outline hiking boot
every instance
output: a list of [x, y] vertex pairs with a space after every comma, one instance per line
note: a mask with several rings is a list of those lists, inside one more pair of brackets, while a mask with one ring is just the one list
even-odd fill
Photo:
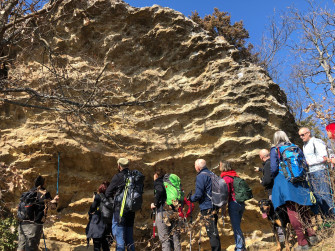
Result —
[[318, 242], [317, 236], [310, 236], [309, 238], [309, 242], [311, 246], [315, 246]]
[[294, 251], [298, 251], [309, 250], [310, 249], [308, 245], [302, 246], [298, 245], [295, 249], [294, 247]]

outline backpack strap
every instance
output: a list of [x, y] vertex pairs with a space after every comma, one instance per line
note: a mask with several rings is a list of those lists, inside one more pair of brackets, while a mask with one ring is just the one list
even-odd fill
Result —
[[[213, 204], [212, 197], [210, 196], [209, 195], [205, 190], [205, 193], [210, 200], [211, 200], [213, 206]], [[209, 177], [210, 177], [212, 183], [212, 179], [209, 173], [208, 173], [203, 172], [199, 174], [204, 174]]]
[[279, 161], [281, 158], [279, 147], [276, 147], [278, 156]]

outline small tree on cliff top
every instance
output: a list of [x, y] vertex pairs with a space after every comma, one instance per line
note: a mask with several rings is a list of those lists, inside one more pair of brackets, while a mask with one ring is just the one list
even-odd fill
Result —
[[210, 15], [206, 15], [205, 17], [201, 18], [198, 12], [194, 11], [190, 17], [193, 21], [200, 25], [200, 27], [206, 30], [214, 37], [219, 36], [223, 36], [228, 42], [236, 47], [240, 52], [241, 56], [251, 57], [251, 50], [253, 46], [250, 43], [246, 48], [246, 41], [249, 37], [249, 33], [243, 26], [243, 21], [236, 22], [233, 24], [231, 24], [231, 15], [227, 12], [220, 11], [218, 8], [214, 8], [214, 12]]

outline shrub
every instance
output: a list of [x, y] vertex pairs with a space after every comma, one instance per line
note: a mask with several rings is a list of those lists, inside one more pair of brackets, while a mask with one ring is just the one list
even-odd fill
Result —
[[236, 47], [239, 51], [241, 56], [249, 58], [251, 57], [251, 50], [253, 47], [250, 43], [246, 47], [246, 41], [249, 37], [249, 33], [243, 26], [243, 21], [235, 22], [232, 26], [231, 21], [231, 15], [227, 12], [221, 12], [218, 8], [214, 8], [213, 14], [207, 15], [203, 18], [200, 17], [198, 12], [194, 11], [190, 17], [193, 21], [197, 23], [202, 28], [208, 31], [210, 35], [214, 37], [219, 36], [223, 36], [228, 42]]
[[8, 250], [8, 251], [12, 250], [16, 250], [17, 246], [17, 244], [16, 240], [18, 239], [17, 225], [17, 221], [12, 215], [8, 215], [6, 216], [1, 216], [0, 219], [0, 250]]

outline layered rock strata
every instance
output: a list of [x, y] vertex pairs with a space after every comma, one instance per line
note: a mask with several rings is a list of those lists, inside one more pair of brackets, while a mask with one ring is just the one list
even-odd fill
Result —
[[[93, 125], [88, 126], [75, 122], [75, 128], [65, 123], [64, 115], [56, 111], [47, 111], [1, 103], [1, 141], [0, 160], [10, 166], [5, 171], [7, 179], [3, 186], [9, 191], [4, 196], [12, 207], [16, 206], [21, 192], [28, 188], [36, 175], [41, 174], [46, 177], [48, 189], [55, 195], [57, 178], [58, 156], [60, 152], [60, 169], [59, 194], [61, 198], [58, 211], [53, 213], [45, 225], [45, 233], [53, 250], [84, 245], [88, 209], [92, 200], [92, 194], [103, 180], [109, 180], [116, 172], [116, 162], [119, 157], [128, 157], [131, 161], [131, 167], [143, 171], [146, 177], [143, 211], [137, 215], [135, 235], [142, 246], [150, 236], [150, 213], [148, 209], [153, 196], [152, 185], [152, 173], [154, 167], [164, 167], [181, 177], [184, 188], [187, 192], [194, 188], [195, 177], [194, 162], [197, 158], [207, 159], [209, 168], [215, 167], [220, 159], [231, 160], [236, 171], [253, 187], [255, 199], [248, 201], [242, 227], [248, 238], [257, 230], [269, 232], [269, 227], [260, 217], [256, 199], [267, 196], [259, 184], [259, 178], [253, 171], [253, 167], [261, 165], [258, 155], [259, 148], [270, 148], [273, 134], [276, 130], [285, 130], [294, 142], [297, 129], [294, 120], [287, 107], [285, 95], [263, 69], [240, 58], [237, 50], [222, 37], [212, 38], [192, 21], [176, 11], [155, 5], [147, 8], [134, 8], [121, 1], [98, 0], [86, 1], [66, 0], [39, 19], [34, 20], [38, 31], [31, 32], [29, 39], [24, 39], [11, 51], [14, 62], [9, 69], [9, 79], [43, 92], [51, 93], [53, 88], [57, 88], [58, 75], [52, 69], [64, 72], [68, 85], [79, 83], [77, 79], [88, 80], [84, 84], [94, 81], [101, 72], [100, 86], [105, 88], [105, 99], [115, 103], [152, 100], [142, 106], [125, 106], [115, 109], [104, 116], [95, 116]], [[229, 222], [221, 231], [226, 234], [222, 238], [223, 247], [234, 243]], [[52, 58], [47, 54], [52, 49]]]

